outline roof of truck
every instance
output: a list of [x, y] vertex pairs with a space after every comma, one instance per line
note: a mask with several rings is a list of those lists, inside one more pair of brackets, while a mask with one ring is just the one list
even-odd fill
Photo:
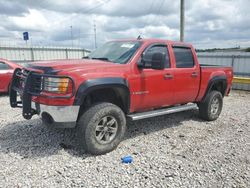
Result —
[[179, 45], [190, 46], [190, 47], [193, 46], [189, 43], [177, 41], [167, 40], [163, 39], [149, 38], [144, 38], [146, 39], [142, 38], [142, 39], [129, 38], [127, 39], [115, 39], [111, 41], [132, 41], [130, 42], [134, 41], [133, 42], [139, 41], [151, 43], [167, 43], [175, 45]]

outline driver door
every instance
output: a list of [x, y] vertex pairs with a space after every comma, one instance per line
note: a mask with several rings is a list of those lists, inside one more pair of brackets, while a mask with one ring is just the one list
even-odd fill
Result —
[[[173, 72], [171, 68], [171, 64], [170, 62], [168, 49], [166, 44], [154, 44], [147, 48], [142, 54], [144, 62], [144, 68], [139, 68], [134, 89], [132, 93], [135, 104], [135, 111], [143, 111], [154, 108], [158, 108], [173, 105]], [[152, 55], [157, 52], [164, 53], [165, 57], [165, 65], [164, 69], [158, 70], [150, 68], [151, 67]]]

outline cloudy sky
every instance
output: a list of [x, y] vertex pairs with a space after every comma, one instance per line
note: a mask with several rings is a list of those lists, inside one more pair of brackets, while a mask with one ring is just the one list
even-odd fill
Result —
[[[139, 34], [144, 38], [160, 38], [172, 40], [179, 40], [179, 14], [180, 0], [59, 0], [0, 0], [0, 44], [9, 45], [21, 45], [25, 44], [22, 38], [22, 33], [27, 30], [30, 34], [30, 39], [29, 44], [40, 46], [66, 46], [83, 47], [89, 49], [94, 49], [94, 23], [96, 26], [97, 45], [99, 46], [108, 40], [120, 38], [136, 38]], [[239, 46], [243, 47], [250, 46], [250, 0], [185, 0], [186, 17], [185, 30], [185, 40], [194, 44], [195, 48], [232, 47]]]

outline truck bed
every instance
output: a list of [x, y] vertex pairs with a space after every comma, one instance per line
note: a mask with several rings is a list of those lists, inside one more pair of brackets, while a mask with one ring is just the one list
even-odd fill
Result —
[[[204, 64], [200, 64], [201, 79], [200, 84], [200, 88], [198, 96], [196, 100], [197, 101], [201, 101], [204, 96], [209, 85], [209, 81], [213, 78], [218, 77], [225, 77], [227, 80], [227, 84], [229, 84], [229, 90], [231, 87], [233, 71], [232, 67], [226, 66], [214, 65]], [[227, 90], [225, 94], [227, 95], [229, 91]], [[216, 68], [216, 72], [215, 70]]]

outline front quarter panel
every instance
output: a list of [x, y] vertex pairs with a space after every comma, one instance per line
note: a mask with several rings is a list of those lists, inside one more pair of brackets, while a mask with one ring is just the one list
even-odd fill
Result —
[[105, 78], [101, 78], [89, 79], [84, 82], [79, 86], [75, 96], [74, 105], [80, 105], [84, 104], [84, 100], [86, 96], [90, 93], [95, 91], [95, 90], [107, 88], [112, 89], [119, 89], [121, 97], [121, 99], [125, 99], [123, 100], [127, 112], [128, 110], [129, 112], [130, 100], [130, 96], [129, 85], [126, 79], [121, 77], [103, 77]]

